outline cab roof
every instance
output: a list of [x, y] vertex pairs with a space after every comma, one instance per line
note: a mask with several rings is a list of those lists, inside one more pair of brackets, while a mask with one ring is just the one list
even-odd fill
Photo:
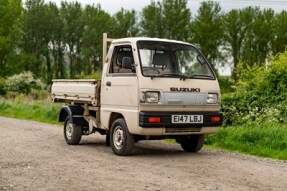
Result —
[[125, 43], [123, 42], [136, 43], [139, 41], [154, 41], [163, 42], [176, 43], [180, 44], [191, 45], [191, 44], [186, 42], [174, 40], [166, 39], [157, 38], [141, 37], [128, 37], [130, 38], [126, 38], [114, 39], [112, 42], [112, 44]]

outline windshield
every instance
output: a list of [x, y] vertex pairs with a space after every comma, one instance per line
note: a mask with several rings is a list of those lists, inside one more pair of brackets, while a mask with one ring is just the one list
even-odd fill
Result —
[[186, 45], [182, 44], [165, 42], [153, 41], [139, 41], [138, 44], [139, 54], [141, 65], [142, 73], [144, 76], [155, 77], [164, 77], [189, 78], [197, 78], [214, 79], [213, 73], [209, 65], [205, 59], [198, 50], [194, 47], [190, 45]]

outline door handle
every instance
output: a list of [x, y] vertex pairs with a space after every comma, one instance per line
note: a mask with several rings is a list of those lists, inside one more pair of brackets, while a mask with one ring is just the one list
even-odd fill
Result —
[[107, 86], [111, 86], [111, 82], [109, 81], [107, 81], [106, 84]]

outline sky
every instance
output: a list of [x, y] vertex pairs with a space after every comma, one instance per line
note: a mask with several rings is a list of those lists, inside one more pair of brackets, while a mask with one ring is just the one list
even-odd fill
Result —
[[[89, 5], [96, 4], [94, 5], [100, 4], [102, 9], [111, 14], [113, 14], [120, 10], [122, 7], [127, 10], [134, 9], [139, 12], [146, 6], [150, 4], [152, 0], [76, 0], [79, 2], [84, 5], [91, 4]], [[241, 8], [248, 6], [259, 6], [263, 9], [264, 8], [271, 8], [275, 11], [277, 12], [281, 12], [283, 10], [287, 10], [287, 0], [218, 0], [216, 1], [220, 3], [222, 10], [226, 12], [232, 9], [236, 9]], [[200, 2], [204, 1], [202, 0], [188, 0], [188, 8], [190, 8], [192, 15], [196, 14], [198, 9], [200, 6]], [[61, 1], [61, 0], [45, 0], [45, 2], [51, 1], [56, 2], [59, 6]], [[73, 0], [65, 0], [68, 1], [75, 1]]]

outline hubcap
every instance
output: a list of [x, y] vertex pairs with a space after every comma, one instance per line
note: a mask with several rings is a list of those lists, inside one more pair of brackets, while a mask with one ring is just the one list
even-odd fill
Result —
[[67, 139], [71, 139], [72, 137], [73, 129], [73, 125], [71, 123], [67, 123], [66, 128], [66, 135]]
[[114, 131], [113, 138], [114, 145], [117, 149], [121, 149], [123, 145], [124, 139], [123, 133], [124, 134], [121, 126], [117, 126]]

